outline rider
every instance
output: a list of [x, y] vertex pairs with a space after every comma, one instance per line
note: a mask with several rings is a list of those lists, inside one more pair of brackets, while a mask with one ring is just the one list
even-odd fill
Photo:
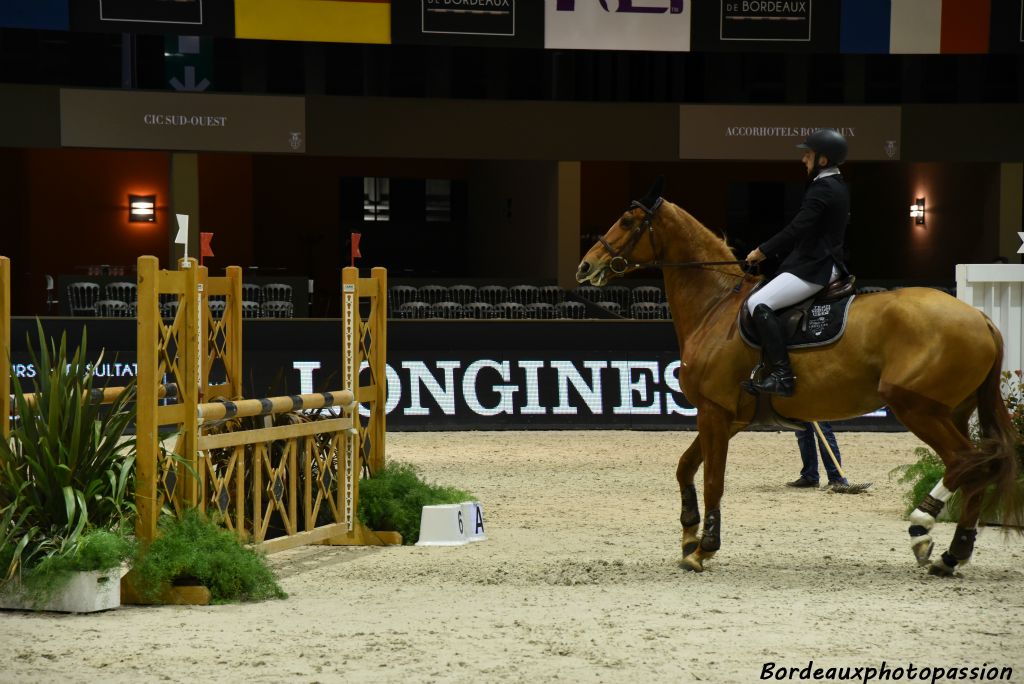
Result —
[[791, 369], [782, 327], [775, 311], [807, 299], [847, 272], [842, 260], [841, 251], [849, 214], [849, 193], [837, 167], [845, 161], [847, 154], [847, 141], [839, 132], [832, 129], [819, 129], [810, 134], [798, 148], [804, 149], [802, 161], [807, 170], [809, 182], [799, 211], [790, 223], [777, 234], [750, 252], [746, 258], [747, 263], [755, 264], [770, 256], [782, 259], [777, 275], [749, 298], [747, 304], [761, 342], [766, 370], [759, 381], [747, 381], [748, 391], [789, 396], [793, 395], [795, 379]]

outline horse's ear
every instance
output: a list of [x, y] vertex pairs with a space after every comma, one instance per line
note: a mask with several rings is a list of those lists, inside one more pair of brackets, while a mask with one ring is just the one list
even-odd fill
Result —
[[659, 175], [643, 199], [639, 200], [642, 205], [649, 208], [653, 207], [661, 196], [663, 191], [665, 179], [663, 175]]

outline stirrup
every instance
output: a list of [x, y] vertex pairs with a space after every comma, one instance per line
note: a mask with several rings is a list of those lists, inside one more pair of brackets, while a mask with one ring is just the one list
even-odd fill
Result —
[[795, 390], [795, 377], [789, 368], [777, 366], [766, 372], [762, 371], [759, 378], [754, 377], [757, 371], [762, 369], [763, 363], [752, 372], [750, 379], [741, 383], [742, 388], [748, 392], [755, 395], [762, 393], [787, 397], [792, 396]]

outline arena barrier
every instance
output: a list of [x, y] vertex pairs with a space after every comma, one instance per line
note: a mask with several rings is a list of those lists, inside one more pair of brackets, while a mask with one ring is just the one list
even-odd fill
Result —
[[[191, 507], [218, 512], [226, 525], [245, 541], [271, 552], [311, 543], [344, 544], [379, 544], [384, 542], [357, 520], [359, 476], [378, 472], [384, 464], [384, 360], [386, 345], [386, 270], [375, 267], [370, 278], [360, 278], [355, 267], [343, 270], [343, 336], [341, 389], [312, 394], [242, 400], [243, 366], [242, 357], [241, 268], [228, 266], [224, 277], [213, 277], [193, 259], [181, 260], [177, 271], [161, 270], [157, 258], [146, 256], [138, 259], [138, 304], [137, 535], [141, 541], [154, 538], [160, 510], [166, 505], [178, 514]], [[166, 383], [177, 385], [177, 403], [159, 405], [159, 388]], [[178, 434], [175, 449], [163, 449], [160, 430], [169, 427]], [[333, 408], [339, 410], [322, 420], [295, 411]], [[359, 386], [358, 369], [365, 358], [370, 368], [368, 385]], [[213, 297], [224, 302], [223, 312], [217, 315], [208, 303]], [[359, 417], [357, 400], [369, 411], [365, 424]]]
[[[246, 541], [269, 553], [309, 543], [373, 545], [398, 542], [393, 533], [373, 533], [357, 520], [359, 477], [378, 473], [385, 463], [386, 269], [374, 268], [369, 278], [360, 278], [356, 268], [343, 269], [341, 389], [322, 393], [242, 399], [243, 364], [242, 359], [241, 268], [229, 267], [224, 277], [213, 277], [193, 259], [180, 260], [178, 271], [161, 270], [157, 258], [145, 256], [138, 259], [136, 534], [143, 541], [155, 538], [159, 514], [165, 507], [177, 514], [191, 507], [218, 512], [226, 526]], [[10, 262], [0, 256], [0, 342], [5, 358], [10, 356]], [[95, 389], [86, 400], [110, 404], [125, 387]], [[9, 372], [0, 373], [0, 396], [10, 396]], [[338, 412], [324, 418], [294, 412], [333, 408]], [[0, 429], [5, 438], [9, 433], [9, 411], [0, 411]], [[211, 296], [224, 301], [223, 314], [214, 314], [209, 304]], [[360, 384], [359, 367], [366, 362], [368, 383]], [[163, 441], [176, 435], [175, 446], [168, 451]]]
[[1002, 370], [1009, 371], [1024, 369], [1024, 317], [1021, 312], [1024, 307], [1024, 264], [957, 264], [956, 269], [957, 298], [981, 310], [990, 317], [1002, 334], [1005, 344]]

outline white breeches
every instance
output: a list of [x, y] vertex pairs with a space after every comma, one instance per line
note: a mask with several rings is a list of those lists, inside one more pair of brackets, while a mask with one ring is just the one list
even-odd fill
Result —
[[[788, 272], [782, 272], [751, 296], [746, 303], [751, 314], [758, 305], [765, 304], [774, 311], [799, 302], [810, 297], [821, 290], [824, 286], [806, 281]], [[840, 276], [837, 268], [834, 264], [829, 282], [833, 282]]]

